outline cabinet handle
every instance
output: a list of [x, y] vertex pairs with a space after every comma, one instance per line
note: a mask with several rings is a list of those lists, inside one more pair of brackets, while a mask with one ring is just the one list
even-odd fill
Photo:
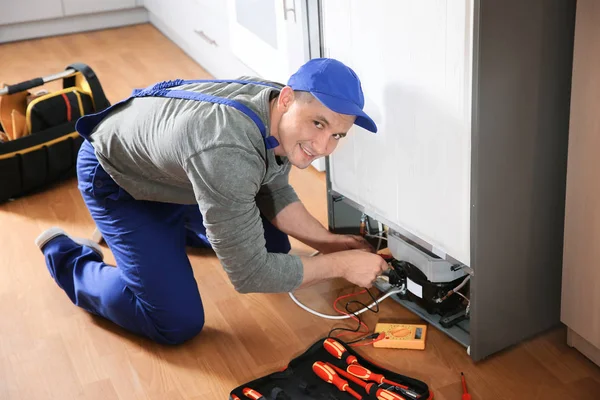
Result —
[[193, 31], [197, 34], [204, 40], [211, 45], [218, 46], [217, 42], [213, 39], [211, 38], [207, 35], [201, 30], [194, 29], [196, 30]]
[[294, 23], [296, 23], [296, 17], [295, 0], [292, 0], [293, 4], [293, 7], [291, 8], [287, 8], [287, 0], [283, 0], [283, 6], [284, 20], [288, 21], [287, 20], [287, 13], [289, 12], [293, 12], [294, 19]]

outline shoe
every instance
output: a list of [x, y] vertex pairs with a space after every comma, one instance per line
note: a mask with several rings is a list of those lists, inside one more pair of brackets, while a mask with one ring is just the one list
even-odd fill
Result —
[[102, 260], [104, 259], [104, 255], [100, 246], [92, 240], [84, 238], [74, 238], [68, 235], [65, 231], [57, 227], [53, 227], [41, 233], [35, 240], [35, 244], [42, 250], [46, 244], [57, 237], [61, 236], [65, 236], [69, 238], [79, 245], [86, 246], [92, 249], [95, 253], [99, 255]]

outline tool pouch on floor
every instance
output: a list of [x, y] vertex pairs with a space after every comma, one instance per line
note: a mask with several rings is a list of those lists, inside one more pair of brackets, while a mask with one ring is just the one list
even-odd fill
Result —
[[[334, 339], [349, 353], [344, 355], [344, 360], [338, 359], [325, 350], [324, 346], [325, 338], [319, 340], [306, 351], [291, 361], [284, 370], [278, 371], [239, 386], [230, 392], [230, 400], [254, 398], [259, 399], [261, 394], [267, 400], [282, 400], [287, 399], [310, 400], [314, 399], [319, 400], [352, 400], [357, 398], [348, 393], [341, 391], [335, 386], [319, 378], [313, 370], [313, 364], [318, 361], [331, 364], [347, 372], [348, 365], [346, 361], [348, 356], [355, 356], [358, 364], [374, 373], [382, 375], [389, 381], [408, 387], [408, 389], [400, 388], [390, 384], [363, 381], [367, 384], [373, 384], [368, 388], [372, 394], [367, 393], [365, 388], [338, 374], [340, 378], [348, 382], [349, 387], [364, 399], [381, 399], [392, 400], [402, 398], [408, 400], [424, 400], [433, 399], [433, 394], [425, 383], [419, 380], [390, 371], [362, 357], [349, 346], [339, 339]], [[394, 397], [384, 392], [375, 393], [380, 389], [385, 389], [401, 397]]]
[[[78, 118], [84, 115], [100, 111], [110, 106], [97, 77], [91, 68], [84, 64], [77, 63], [67, 66], [66, 71], [47, 78], [39, 78], [2, 88], [4, 93], [0, 97], [0, 203], [12, 198], [16, 198], [45, 188], [52, 184], [75, 175], [77, 154], [83, 140], [75, 130], [75, 124]], [[33, 93], [29, 90], [56, 79], [62, 79], [64, 89], [48, 93]]]

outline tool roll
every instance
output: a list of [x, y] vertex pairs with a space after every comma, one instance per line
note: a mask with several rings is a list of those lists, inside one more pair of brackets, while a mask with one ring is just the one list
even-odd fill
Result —
[[[36, 191], [42, 190], [51, 184], [75, 175], [77, 154], [83, 140], [75, 130], [75, 124], [78, 118], [84, 115], [101, 111], [110, 105], [97, 77], [91, 68], [85, 64], [77, 63], [68, 66], [64, 72], [42, 78], [37, 78], [13, 85], [1, 85], [0, 90], [0, 203]], [[35, 92], [31, 90], [48, 82], [62, 78], [64, 89], [51, 92], [42, 89]]]
[[229, 399], [283, 400], [291, 399], [306, 400], [350, 400], [354, 399], [413, 400], [424, 400], [433, 399], [433, 394], [424, 382], [385, 369], [363, 358], [341, 340], [329, 338], [319, 340], [306, 351], [291, 361], [285, 369], [241, 385], [231, 391]]

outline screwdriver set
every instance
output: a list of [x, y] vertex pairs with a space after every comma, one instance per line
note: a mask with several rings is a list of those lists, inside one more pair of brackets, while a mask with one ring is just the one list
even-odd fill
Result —
[[244, 400], [248, 399], [261, 400], [351, 400], [355, 399], [394, 400], [426, 400], [433, 399], [433, 394], [425, 382], [385, 369], [362, 357], [340, 339], [324, 338], [315, 343], [301, 355], [290, 361], [286, 368], [241, 385], [231, 391], [229, 400]]

